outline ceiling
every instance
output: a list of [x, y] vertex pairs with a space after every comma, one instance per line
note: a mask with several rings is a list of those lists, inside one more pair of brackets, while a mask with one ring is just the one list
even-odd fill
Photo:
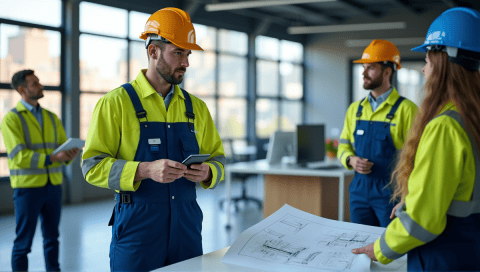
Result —
[[[480, 0], [335, 0], [320, 0], [316, 2], [312, 0], [302, 1], [310, 3], [273, 5], [262, 7], [245, 8], [216, 11], [207, 11], [206, 6], [232, 3], [245, 4], [263, 2], [291, 2], [287, 0], [258, 0], [254, 1], [226, 0], [141, 0], [134, 1], [126, 0], [89, 0], [94, 2], [126, 8], [151, 13], [159, 9], [170, 6], [181, 8], [190, 13], [193, 22], [211, 26], [246, 32], [255, 35], [265, 35], [304, 43], [318, 33], [292, 35], [287, 31], [289, 27], [310, 26], [328, 26], [348, 24], [379, 23], [392, 21], [392, 16], [402, 20], [408, 25], [417, 24], [422, 17], [428, 17], [431, 23], [430, 17], [424, 15], [431, 13], [432, 10], [436, 10], [435, 16], [448, 8], [459, 6], [469, 7], [480, 10]], [[290, 0], [298, 3], [301, 0]]]

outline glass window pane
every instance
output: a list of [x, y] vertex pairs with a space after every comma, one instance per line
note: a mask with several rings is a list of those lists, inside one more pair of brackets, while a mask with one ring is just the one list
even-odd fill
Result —
[[246, 58], [224, 55], [219, 55], [219, 94], [222, 96], [246, 96], [246, 80], [247, 62]]
[[280, 46], [281, 60], [284, 61], [290, 61], [299, 63], [303, 62], [303, 45], [299, 43], [283, 40], [280, 42]]
[[93, 112], [98, 101], [105, 94], [95, 94], [81, 93], [80, 96], [80, 138], [84, 140], [86, 139], [88, 133], [88, 129], [90, 124]]
[[246, 137], [246, 99], [236, 99], [221, 98], [219, 101], [219, 124], [216, 124], [221, 138], [242, 138]]
[[215, 76], [216, 58], [216, 54], [212, 52], [193, 51], [189, 58], [189, 66], [185, 74], [185, 89], [195, 95], [200, 96], [213, 96], [215, 93]]
[[[17, 103], [21, 100], [21, 97], [17, 91], [11, 90], [0, 90], [0, 117], [2, 121], [4, 117], [9, 111], [15, 107]], [[44, 97], [39, 100], [41, 107], [49, 110], [53, 112], [60, 118], [62, 117], [61, 112], [61, 93], [58, 91], [44, 91]], [[7, 152], [4, 144], [3, 137], [0, 131], [0, 152]]]
[[281, 129], [284, 131], [295, 131], [297, 126], [297, 125], [302, 123], [302, 115], [303, 111], [302, 102], [288, 101], [283, 101], [281, 104]]
[[130, 14], [129, 38], [133, 40], [136, 40], [143, 41], [143, 40], [139, 38], [139, 37], [144, 30], [145, 25], [151, 15], [146, 13], [143, 13], [135, 11], [131, 11]]
[[421, 70], [425, 64], [425, 62], [406, 61], [402, 63], [402, 69], [395, 71], [398, 73], [397, 76], [398, 81], [397, 88], [399, 94], [409, 99], [418, 105], [420, 105], [424, 97], [425, 93], [423, 90], [423, 87], [425, 83], [425, 79], [423, 74]]
[[278, 129], [278, 118], [279, 106], [278, 100], [268, 99], [257, 99], [256, 104], [256, 133], [257, 137], [264, 138], [268, 138], [272, 133]]
[[280, 71], [282, 78], [282, 96], [291, 99], [301, 99], [303, 96], [303, 71], [302, 66], [298, 65], [294, 65], [290, 63], [286, 62], [282, 62], [280, 65]]
[[2, 0], [1, 3], [0, 14], [0, 18], [4, 18], [9, 19], [31, 23], [51, 26], [56, 27], [61, 27], [62, 9], [62, 0], [24, 0], [8, 1]]
[[0, 160], [0, 177], [10, 176], [10, 175], [7, 162], [8, 161], [7, 157], [1, 157]]
[[215, 99], [213, 98], [206, 98], [200, 97], [200, 99], [201, 99], [205, 102], [207, 106], [211, 116], [214, 122], [216, 122], [216, 116], [217, 112]]
[[256, 71], [257, 75], [257, 79], [256, 83], [257, 87], [257, 95], [260, 96], [270, 96], [270, 97], [279, 95], [278, 88], [278, 64], [277, 62], [258, 60], [257, 63], [257, 67]]
[[256, 55], [258, 58], [262, 58], [274, 60], [278, 60], [279, 56], [279, 40], [274, 38], [263, 36], [257, 36], [255, 40], [255, 51]]
[[248, 51], [248, 37], [246, 33], [221, 29], [219, 31], [219, 51], [224, 52], [233, 53], [241, 55], [246, 55]]
[[107, 92], [124, 84], [127, 80], [126, 73], [127, 69], [126, 60], [127, 41], [118, 39], [101, 37], [84, 34], [80, 36], [80, 90], [84, 91], [99, 92]]
[[144, 44], [139, 42], [130, 42], [130, 76], [129, 81], [130, 81], [136, 78], [139, 73], [142, 69], [147, 69], [148, 67], [148, 62], [147, 51], [145, 48]]
[[79, 6], [80, 10], [80, 31], [119, 37], [127, 37], [127, 17], [128, 15], [127, 10], [86, 2], [82, 1]]
[[4, 24], [0, 24], [0, 81], [4, 83], [10, 83], [14, 73], [24, 69], [33, 69], [43, 85], [60, 86], [60, 50], [61, 36], [59, 32], [34, 28], [28, 28]]
[[196, 43], [205, 50], [212, 50], [212, 51], [216, 49], [216, 30], [215, 28], [202, 25], [198, 24], [193, 24], [195, 29], [196, 37]]
[[366, 97], [367, 96], [369, 91], [364, 89], [363, 86], [363, 70], [364, 72], [363, 64], [353, 64], [353, 77], [352, 81], [353, 91], [353, 101], [357, 101], [362, 99]]

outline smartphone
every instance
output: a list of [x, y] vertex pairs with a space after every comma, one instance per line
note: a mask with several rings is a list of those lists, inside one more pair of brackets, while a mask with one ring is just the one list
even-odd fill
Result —
[[187, 166], [189, 166], [193, 164], [200, 164], [207, 160], [210, 156], [210, 154], [193, 154], [189, 156], [181, 163]]

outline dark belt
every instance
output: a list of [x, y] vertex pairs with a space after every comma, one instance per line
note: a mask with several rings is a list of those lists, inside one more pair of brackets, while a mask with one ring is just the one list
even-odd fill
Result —
[[128, 204], [132, 203], [131, 195], [128, 193], [119, 193], [115, 195], [115, 200], [118, 200], [120, 204]]

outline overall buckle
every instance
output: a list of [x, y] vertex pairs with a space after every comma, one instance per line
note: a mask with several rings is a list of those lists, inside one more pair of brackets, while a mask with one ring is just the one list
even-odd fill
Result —
[[125, 194], [121, 193], [120, 196], [120, 203], [123, 204], [128, 204], [132, 203], [131, 199], [131, 195], [129, 194]]

